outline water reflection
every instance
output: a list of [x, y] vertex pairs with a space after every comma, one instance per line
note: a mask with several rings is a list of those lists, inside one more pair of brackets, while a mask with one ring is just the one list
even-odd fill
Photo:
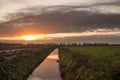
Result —
[[58, 49], [55, 49], [57, 50], [53, 50], [55, 51], [51, 53], [46, 59], [54, 59], [58, 60], [59, 59], [58, 54]]
[[27, 80], [62, 80], [60, 75], [59, 64], [58, 62], [55, 62], [59, 59], [58, 54], [58, 49], [55, 49], [41, 64], [37, 67], [29, 77]]

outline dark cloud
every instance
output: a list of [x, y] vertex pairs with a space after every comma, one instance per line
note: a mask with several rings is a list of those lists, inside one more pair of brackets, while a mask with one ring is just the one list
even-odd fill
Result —
[[118, 6], [120, 5], [120, 1], [118, 0], [119, 1], [108, 2], [92, 4], [93, 5], [87, 5], [81, 6], [83, 5], [70, 6], [60, 5], [62, 6], [57, 6], [41, 7], [43, 8], [38, 7], [34, 7], [26, 9], [26, 12], [24, 12], [25, 10], [18, 13], [9, 14], [10, 21], [2, 23], [0, 23], [0, 36], [11, 36], [29, 34], [39, 34], [44, 33], [42, 34], [51, 33], [59, 33], [76, 32], [80, 32], [89, 31], [89, 30], [102, 28], [111, 29], [117, 28], [120, 29], [120, 14], [116, 13], [112, 14], [111, 13], [103, 14], [96, 11], [93, 12], [91, 9], [91, 7], [100, 6], [110, 6], [114, 5]]
[[114, 0], [116, 1], [109, 2], [99, 3], [91, 5], [92, 6], [100, 6], [98, 5], [102, 6], [100, 5], [106, 5], [110, 6], [113, 5], [120, 6], [120, 0]]

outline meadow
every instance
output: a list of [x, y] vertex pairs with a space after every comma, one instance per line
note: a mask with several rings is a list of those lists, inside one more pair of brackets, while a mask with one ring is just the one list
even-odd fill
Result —
[[64, 80], [120, 80], [120, 46], [82, 46], [80, 47], [60, 47], [59, 49], [60, 65], [61, 75], [63, 79]]
[[27, 78], [38, 65], [55, 49], [55, 47], [49, 47], [45, 48], [39, 48], [41, 49], [33, 52], [17, 54], [11, 56], [5, 57], [4, 56], [4, 60], [0, 61], [0, 80], [27, 80]]

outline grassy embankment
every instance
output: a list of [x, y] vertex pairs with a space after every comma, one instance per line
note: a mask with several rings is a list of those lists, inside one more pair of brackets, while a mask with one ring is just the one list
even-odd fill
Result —
[[27, 78], [31, 73], [34, 69], [36, 67], [44, 60], [46, 56], [48, 56], [50, 52], [53, 52], [51, 51], [55, 48], [46, 48], [42, 49], [33, 53], [25, 53], [14, 55], [15, 56], [6, 57], [5, 60], [0, 62], [0, 80], [26, 80]]
[[60, 50], [60, 56], [59, 54], [60, 58], [60, 62], [61, 74], [63, 78], [63, 80], [120, 80], [120, 46], [91, 46], [85, 47], [85, 46], [83, 47], [67, 47], [59, 48]]

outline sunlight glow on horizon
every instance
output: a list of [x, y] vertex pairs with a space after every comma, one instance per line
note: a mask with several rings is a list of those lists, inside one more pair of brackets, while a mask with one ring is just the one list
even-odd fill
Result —
[[36, 39], [38, 38], [33, 35], [27, 35], [29, 36], [24, 36], [23, 39], [27, 41], [38, 40]]
[[78, 37], [91, 36], [100, 36], [98, 35], [102, 36], [100, 35], [105, 36], [114, 36], [112, 35], [116, 36], [120, 36], [120, 30], [118, 29], [112, 29], [114, 30], [108, 29], [96, 29], [98, 30], [88, 31], [76, 33], [61, 33], [47, 34], [43, 34], [29, 35], [22, 36], [8, 37], [1, 37], [0, 40], [23, 40], [27, 41], [42, 40], [48, 40], [58, 38], [74, 37]]

